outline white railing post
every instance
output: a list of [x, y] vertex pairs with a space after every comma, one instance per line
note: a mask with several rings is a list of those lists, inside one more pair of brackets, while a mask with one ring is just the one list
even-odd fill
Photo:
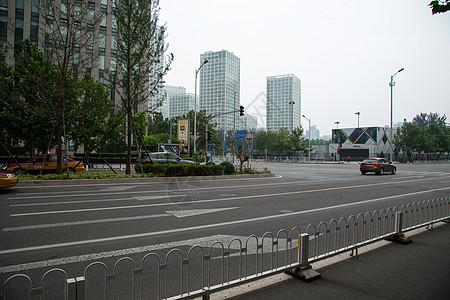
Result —
[[75, 278], [71, 278], [67, 279], [67, 299], [70, 300], [85, 300], [85, 278], [83, 277], [79, 277]]
[[309, 252], [309, 234], [304, 233], [298, 236], [298, 263], [299, 263], [301, 267], [306, 266], [308, 266]]
[[77, 300], [76, 297], [77, 291], [76, 282], [75, 278], [70, 278], [68, 279], [67, 280], [67, 292], [68, 294], [67, 299], [70, 300]]
[[314, 270], [309, 263], [309, 234], [304, 233], [298, 236], [298, 262], [299, 266], [289, 270], [285, 272], [287, 274], [297, 278], [303, 281], [308, 282], [321, 278], [321, 274]]
[[408, 238], [402, 233], [403, 229], [403, 212], [399, 211], [397, 211], [395, 215], [394, 223], [394, 231], [393, 235], [387, 238], [386, 239], [386, 240], [397, 243], [404, 244], [408, 244], [412, 242], [412, 240]]
[[395, 230], [396, 234], [402, 234], [403, 220], [403, 212], [398, 211], [395, 215]]

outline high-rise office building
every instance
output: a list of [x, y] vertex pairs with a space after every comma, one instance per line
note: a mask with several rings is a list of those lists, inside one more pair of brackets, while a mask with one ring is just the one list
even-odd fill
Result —
[[[23, 39], [29, 38], [31, 42], [35, 43], [48, 59], [49, 55], [48, 47], [55, 38], [50, 28], [58, 21], [60, 32], [64, 32], [67, 22], [63, 15], [67, 9], [68, 4], [63, 1], [47, 1], [60, 6], [61, 10], [57, 9], [47, 10], [47, 15], [42, 15], [42, 1], [36, 0], [0, 0], [0, 42], [5, 43], [11, 46], [5, 56], [6, 62], [10, 65], [14, 65], [14, 58], [22, 49], [21, 43]], [[87, 21], [91, 20], [95, 16], [103, 16], [94, 33], [95, 38], [89, 39], [80, 51], [88, 62], [85, 71], [91, 75], [94, 80], [98, 80], [104, 82], [106, 71], [110, 69], [111, 73], [115, 73], [117, 64], [116, 60], [117, 54], [117, 44], [118, 30], [114, 20], [112, 12], [113, 0], [82, 0], [69, 3], [75, 5], [75, 11], [79, 8], [81, 3], [85, 3], [83, 11], [86, 15]], [[134, 110], [134, 114], [138, 111], [146, 111], [150, 108], [154, 109], [160, 99], [154, 95], [155, 99], [149, 99], [148, 103], [140, 103]], [[119, 92], [112, 88], [110, 98], [118, 107], [122, 104], [118, 93]], [[74, 67], [74, 75], [80, 75], [75, 71], [81, 71]], [[73, 61], [78, 60], [74, 56]], [[80, 26], [86, 26], [84, 23]]]
[[301, 108], [301, 81], [295, 75], [289, 74], [290, 75], [271, 76], [267, 78], [267, 101], [266, 105], [267, 131], [277, 131], [284, 127], [289, 131], [290, 131], [301, 126], [300, 124]]
[[239, 127], [237, 127], [238, 129], [243, 130], [256, 130], [257, 128], [257, 118], [258, 117], [249, 115], [239, 116]]
[[308, 128], [305, 132], [305, 138], [307, 139], [311, 138], [311, 140], [316, 140], [320, 139], [320, 131], [317, 127], [317, 125], [311, 125], [311, 130], [310, 128], [309, 130], [309, 125], [305, 128]]
[[[222, 50], [217, 52], [206, 52], [200, 55], [200, 64], [207, 60], [209, 61], [200, 69], [199, 100], [197, 110], [205, 110], [208, 114], [212, 115], [239, 110], [240, 102], [240, 59], [232, 53], [226, 50]], [[238, 129], [239, 121], [239, 112], [220, 116], [213, 120], [218, 124], [217, 129], [233, 130], [235, 123]]]
[[[163, 89], [160, 94], [163, 99], [162, 104], [161, 106], [156, 109], [156, 111], [161, 112], [164, 118], [164, 119], [173, 117], [173, 114], [171, 114], [170, 109], [171, 98], [178, 95], [182, 95], [186, 94], [186, 88], [182, 86], [175, 86], [165, 85]], [[192, 104], [192, 108], [193, 110], [193, 106]]]
[[190, 93], [186, 93], [182, 94], [172, 95], [170, 98], [170, 105], [169, 114], [170, 118], [171, 118], [184, 115], [188, 113], [189, 111], [194, 110], [194, 105], [195, 99], [194, 94]]

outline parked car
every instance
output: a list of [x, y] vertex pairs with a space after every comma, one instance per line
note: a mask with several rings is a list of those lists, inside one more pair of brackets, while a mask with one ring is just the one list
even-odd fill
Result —
[[364, 160], [364, 161], [360, 163], [360, 172], [364, 175], [369, 172], [373, 172], [379, 175], [381, 175], [387, 172], [390, 172], [391, 174], [395, 174], [397, 170], [396, 171], [396, 166], [390, 161], [384, 158], [369, 158]]
[[142, 159], [138, 159], [135, 164], [137, 167], [141, 163], [145, 164], [148, 163], [158, 164], [159, 163], [180, 163], [195, 164], [195, 162], [190, 160], [186, 160], [172, 153], [168, 152], [153, 152], [155, 153], [150, 153], [151, 160], [148, 155], [144, 155]]
[[0, 170], [0, 188], [8, 188], [13, 187], [17, 184], [18, 180], [17, 176], [13, 173], [9, 171], [4, 170]]
[[[4, 169], [12, 172], [16, 174], [22, 174], [26, 173], [31, 174], [41, 174], [41, 169], [43, 174], [56, 173], [57, 165], [57, 154], [50, 154], [46, 155], [44, 154], [36, 157], [26, 162], [20, 164], [20, 166], [16, 164], [11, 164], [4, 167]], [[85, 172], [85, 169], [83, 163], [69, 158], [67, 160], [69, 171], [79, 173]], [[67, 170], [66, 169], [66, 157], [64, 156], [62, 157], [63, 165], [63, 171]]]

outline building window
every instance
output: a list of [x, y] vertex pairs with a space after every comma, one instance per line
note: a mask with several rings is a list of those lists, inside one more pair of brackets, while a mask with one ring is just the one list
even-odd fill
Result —
[[8, 16], [7, 11], [1, 10], [0, 11], [0, 40], [2, 41], [6, 41], [7, 39], [7, 34], [8, 20]]
[[30, 41], [37, 45], [38, 41], [39, 25], [39, 14], [37, 13], [32, 12], [31, 16], [30, 33]]

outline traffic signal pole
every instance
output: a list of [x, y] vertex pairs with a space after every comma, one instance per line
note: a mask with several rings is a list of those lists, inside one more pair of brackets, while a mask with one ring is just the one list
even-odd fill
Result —
[[[206, 120], [206, 136], [205, 141], [206, 139], [205, 146], [205, 151], [206, 149], [205, 155], [207, 155], [208, 149], [208, 127], [209, 121], [216, 117], [224, 115], [233, 113], [240, 112], [240, 116], [243, 116], [244, 114], [244, 107], [240, 105], [240, 109], [222, 113], [215, 115], [211, 117]], [[224, 133], [225, 131], [225, 123], [224, 125]]]

